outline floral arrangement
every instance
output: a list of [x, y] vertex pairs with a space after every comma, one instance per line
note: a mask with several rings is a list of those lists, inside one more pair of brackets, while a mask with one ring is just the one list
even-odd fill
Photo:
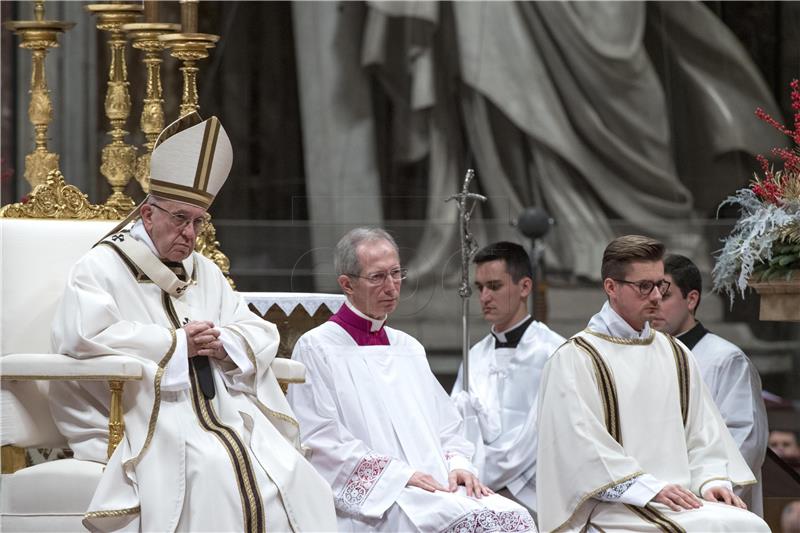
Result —
[[760, 108], [755, 111], [757, 116], [791, 139], [791, 148], [773, 148], [771, 153], [779, 158], [783, 168], [776, 170], [762, 154], [757, 156], [763, 176], [756, 174], [748, 188], [741, 189], [724, 201], [719, 208], [727, 204], [740, 206], [741, 214], [730, 235], [723, 240], [723, 245], [712, 273], [714, 291], [728, 293], [732, 304], [737, 291], [743, 296], [748, 282], [755, 282], [792, 279], [796, 272], [800, 272], [800, 81], [794, 79], [791, 83], [791, 106], [794, 113], [793, 130], [783, 125]]

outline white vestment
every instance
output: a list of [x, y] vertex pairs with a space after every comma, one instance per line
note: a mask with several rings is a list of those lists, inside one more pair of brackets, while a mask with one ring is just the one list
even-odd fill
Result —
[[[755, 480], [727, 430], [703, 382], [694, 357], [680, 342], [646, 327], [646, 336], [614, 336], [587, 329], [559, 348], [546, 364], [540, 387], [539, 409], [540, 435], [537, 478], [539, 522], [542, 531], [683, 531], [770, 531], [765, 523], [754, 514], [731, 506], [703, 501], [702, 508], [675, 512], [648, 499], [637, 505], [625, 499], [626, 493], [644, 477], [681, 486], [699, 496], [704, 488], [717, 483], [740, 485], [752, 484]], [[606, 305], [600, 315], [610, 310]]]
[[306, 384], [291, 386], [288, 398], [300, 422], [303, 445], [311, 448], [311, 462], [333, 487], [340, 531], [380, 530], [385, 531], [535, 531], [533, 520], [521, 506], [497, 495], [477, 499], [467, 497], [462, 486], [456, 493], [427, 491], [405, 485], [416, 470], [428, 474], [447, 487], [449, 472], [454, 469], [474, 470], [469, 460], [473, 451], [472, 446], [461, 436], [462, 422], [451, 401], [430, 370], [423, 347], [408, 334], [386, 327], [389, 346], [359, 346], [341, 326], [330, 321], [302, 335], [295, 346], [292, 358], [307, 365]]
[[[495, 349], [496, 340], [505, 341], [504, 333], [490, 334], [471, 348], [469, 353], [470, 395], [479, 398], [479, 407], [483, 412], [477, 414], [479, 442], [472, 443], [483, 450], [483, 461], [479, 468], [481, 481], [494, 490], [506, 488], [519, 501], [531, 509], [536, 509], [535, 475], [536, 471], [536, 451], [538, 439], [537, 406], [539, 384], [546, 361], [565, 339], [539, 322], [529, 323], [515, 348], [500, 347]], [[463, 397], [463, 368], [462, 364], [452, 391], [455, 401]], [[462, 406], [468, 411], [471, 402]], [[462, 412], [466, 421], [470, 414]]]
[[[83, 524], [92, 530], [193, 531], [333, 530], [336, 526], [330, 489], [299, 451], [298, 426], [270, 367], [279, 343], [276, 327], [250, 312], [242, 297], [233, 291], [217, 265], [195, 252], [181, 263], [192, 282], [184, 287], [173, 273], [174, 295], [151, 280], [162, 275], [164, 267], [152, 252], [152, 242], [127, 232], [116, 234], [91, 250], [73, 267], [53, 328], [54, 350], [82, 359], [102, 355], [127, 355], [143, 362], [143, 381], [127, 383], [124, 390], [125, 436], [108, 462]], [[52, 384], [50, 405], [57, 423], [78, 458], [105, 462], [109, 393], [105, 384]], [[209, 359], [216, 393], [210, 400], [198, 389], [194, 367], [188, 364], [185, 334], [180, 328], [188, 320], [209, 320], [222, 331], [221, 338], [231, 359]]]
[[704, 381], [726, 425], [745, 460], [759, 482], [750, 486], [737, 488], [737, 493], [744, 499], [751, 511], [763, 515], [763, 505], [761, 481], [761, 470], [765, 457], [769, 431], [765, 406], [761, 393], [761, 381], [757, 370], [748, 357], [735, 344], [707, 331], [691, 349], [695, 357]]

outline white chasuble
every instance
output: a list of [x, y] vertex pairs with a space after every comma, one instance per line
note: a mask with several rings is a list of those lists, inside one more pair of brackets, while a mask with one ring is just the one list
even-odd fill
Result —
[[546, 365], [540, 388], [539, 414], [540, 428], [537, 481], [540, 528], [545, 531], [641, 531], [768, 531], [767, 525], [752, 513], [730, 506], [703, 501], [702, 508], [675, 512], [653, 502], [640, 506], [614, 501], [614, 497], [620, 498], [635, 480], [646, 473], [661, 482], [678, 484], [698, 496], [709, 483], [729, 482], [735, 485], [748, 485], [755, 481], [726, 428], [703, 382], [695, 360], [681, 343], [661, 333], [651, 331], [646, 338], [619, 338], [586, 330], [576, 335], [553, 355]]
[[[498, 340], [491, 333], [471, 348], [469, 354], [470, 382], [470, 395], [478, 397], [481, 413], [477, 413], [479, 442], [472, 443], [483, 450], [483, 460], [480, 468], [481, 480], [494, 490], [506, 488], [520, 501], [531, 509], [536, 509], [535, 483], [536, 451], [538, 439], [537, 406], [539, 384], [546, 361], [565, 339], [539, 322], [533, 321], [528, 325], [515, 347], [496, 347]], [[453, 399], [463, 396], [463, 364], [452, 390]]]
[[333, 488], [340, 531], [360, 531], [371, 529], [385, 531], [536, 531], [531, 517], [522, 507], [497, 495], [478, 499], [467, 497], [462, 486], [455, 492], [431, 492], [405, 485], [416, 470], [430, 475], [447, 487], [449, 471], [459, 468], [475, 472], [469, 460], [474, 448], [461, 436], [462, 422], [451, 401], [430, 370], [423, 347], [414, 338], [386, 326], [389, 345], [359, 346], [341, 326], [330, 321], [302, 336], [295, 345], [293, 358], [307, 366], [306, 384], [291, 386], [288, 398], [300, 422], [303, 445], [310, 448], [311, 462]]
[[[333, 530], [336, 526], [330, 488], [299, 452], [298, 425], [270, 367], [278, 348], [277, 328], [250, 312], [241, 296], [233, 292], [218, 266], [196, 252], [182, 262], [189, 283], [176, 283], [146, 256], [139, 244], [126, 246], [134, 237], [123, 231], [94, 248], [73, 267], [53, 328], [54, 350], [79, 358], [107, 355], [125, 355], [143, 362], [143, 381], [127, 383], [124, 390], [125, 434], [107, 466], [83, 523], [91, 530], [196, 531]], [[52, 384], [51, 409], [61, 432], [66, 436], [77, 458], [105, 462], [109, 395], [106, 384]], [[216, 393], [209, 399], [199, 389], [193, 365], [187, 363], [186, 340], [180, 327], [189, 320], [208, 320], [219, 330], [230, 360], [209, 359]], [[173, 375], [168, 387], [165, 375]]]

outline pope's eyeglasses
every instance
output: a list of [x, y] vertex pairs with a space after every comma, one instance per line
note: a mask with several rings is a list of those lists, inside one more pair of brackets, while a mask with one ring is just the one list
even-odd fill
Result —
[[193, 219], [185, 216], [181, 213], [174, 213], [166, 209], [165, 209], [154, 203], [150, 203], [149, 205], [170, 215], [173, 223], [176, 228], [183, 231], [190, 223], [196, 233], [201, 233], [205, 228], [207, 221], [207, 214]]

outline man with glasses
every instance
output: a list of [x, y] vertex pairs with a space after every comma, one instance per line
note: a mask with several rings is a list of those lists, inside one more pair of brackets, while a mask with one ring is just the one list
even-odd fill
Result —
[[749, 485], [756, 481], [733, 441], [703, 383], [699, 367], [688, 349], [676, 339], [652, 329], [650, 322], [657, 317], [663, 296], [671, 287], [664, 274], [662, 243], [646, 237], [631, 234], [611, 241], [604, 252], [600, 274], [608, 300], [583, 331], [573, 336], [547, 361], [540, 387], [537, 489], [540, 526], [542, 530], [593, 531], [770, 531], [761, 518], [745, 510], [743, 502], [733, 493], [732, 485]]
[[739, 347], [707, 330], [695, 317], [701, 300], [702, 278], [699, 269], [688, 257], [672, 254], [664, 259], [665, 279], [670, 282], [669, 288], [664, 294], [659, 311], [652, 324], [659, 331], [675, 336], [693, 352], [704, 381], [740, 451], [759, 482], [755, 485], [738, 488], [736, 492], [754, 513], [762, 515], [763, 509], [761, 482], [761, 469], [765, 458], [768, 436], [768, 427], [766, 409], [762, 398], [760, 377], [756, 368]]
[[[143, 380], [127, 384], [123, 398], [126, 426], [125, 435], [107, 465], [83, 522], [90, 530], [191, 531], [318, 531], [336, 529], [331, 489], [301, 454], [297, 424], [271, 369], [279, 341], [276, 327], [251, 312], [214, 263], [194, 250], [196, 238], [206, 222], [206, 210], [227, 178], [232, 162], [232, 151], [229, 139], [216, 116], [204, 121], [195, 112], [180, 119], [161, 132], [152, 153], [149, 197], [72, 268], [53, 328], [54, 350], [79, 358], [124, 355], [142, 361]], [[107, 445], [108, 392], [103, 384], [52, 384], [51, 412], [77, 458], [105, 462]]]
[[347, 298], [344, 306], [324, 324], [304, 334], [295, 345], [293, 358], [307, 365], [307, 382], [290, 388], [289, 400], [300, 422], [302, 442], [310, 448], [312, 463], [333, 488], [340, 531], [535, 531], [534, 521], [524, 508], [494, 493], [479, 481], [471, 461], [473, 446], [462, 437], [462, 419], [429, 368], [424, 348], [413, 337], [385, 325], [387, 318], [396, 309], [406, 271], [401, 265], [397, 246], [391, 235], [380, 229], [358, 228], [347, 233], [336, 246], [334, 260], [338, 283]]

